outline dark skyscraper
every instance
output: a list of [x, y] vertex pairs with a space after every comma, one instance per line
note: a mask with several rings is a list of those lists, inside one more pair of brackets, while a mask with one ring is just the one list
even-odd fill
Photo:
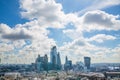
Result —
[[84, 57], [84, 63], [86, 68], [87, 66], [87, 69], [90, 69], [91, 59], [90, 57]]

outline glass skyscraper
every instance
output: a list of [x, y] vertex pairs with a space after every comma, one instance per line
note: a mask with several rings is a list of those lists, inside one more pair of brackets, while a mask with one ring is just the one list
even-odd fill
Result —
[[56, 64], [57, 62], [57, 50], [56, 46], [53, 46], [51, 49], [50, 56], [50, 60], [51, 64]]
[[86, 68], [89, 69], [90, 69], [91, 59], [90, 57], [84, 57], [84, 63]]
[[60, 69], [61, 67], [61, 62], [60, 55], [57, 51], [56, 45], [55, 47], [54, 45], [51, 49], [50, 56], [50, 62], [52, 66], [53, 70]]

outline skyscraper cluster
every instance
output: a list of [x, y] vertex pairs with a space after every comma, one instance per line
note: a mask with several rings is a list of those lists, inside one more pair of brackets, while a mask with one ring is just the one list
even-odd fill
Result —
[[[60, 54], [57, 50], [56, 46], [54, 46], [51, 48], [50, 55], [50, 62], [48, 62], [48, 56], [46, 54], [43, 56], [38, 55], [38, 56], [35, 63], [35, 68], [37, 71], [38, 72], [42, 71], [55, 70], [61, 70], [62, 68]], [[68, 71], [66, 70], [77, 69], [78, 68], [83, 69], [85, 68], [85, 69], [90, 70], [90, 67], [91, 61], [90, 57], [84, 57], [84, 68], [83, 67], [83, 64], [82, 67], [82, 68], [80, 68], [81, 65], [80, 63], [78, 66], [77, 64], [75, 69], [75, 66], [73, 68], [72, 61], [73, 60], [68, 60], [68, 59], [67, 55], [65, 59], [64, 70]]]
[[61, 66], [61, 61], [59, 52], [57, 52], [57, 50], [56, 46], [54, 46], [51, 48], [50, 55], [50, 62], [48, 62], [48, 58], [47, 55], [42, 56], [42, 58], [39, 54], [38, 56], [35, 63], [35, 67], [38, 72], [40, 71], [44, 71], [45, 69], [45, 71], [52, 70], [61, 70], [62, 64]]

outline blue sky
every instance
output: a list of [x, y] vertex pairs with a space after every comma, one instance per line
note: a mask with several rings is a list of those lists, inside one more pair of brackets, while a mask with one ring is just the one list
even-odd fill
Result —
[[[50, 48], [54, 45], [58, 46], [58, 50], [61, 54], [62, 59], [62, 63], [64, 63], [64, 59], [66, 55], [71, 59], [72, 59], [74, 64], [77, 61], [83, 61], [83, 57], [85, 56], [89, 56], [93, 59], [92, 60], [93, 63], [98, 62], [118, 62], [120, 61], [119, 57], [120, 57], [120, 24], [120, 1], [118, 0], [105, 0], [107, 1], [101, 0], [93, 0], [95, 1], [87, 0], [35, 0], [0, 0], [0, 53], [2, 61], [2, 63], [29, 63], [34, 62], [35, 59], [38, 54], [43, 55], [47, 53], [49, 57]], [[110, 58], [108, 60], [108, 54]], [[7, 55], [7, 60], [6, 58]]]
[[[0, 21], [1, 23], [5, 23], [9, 25], [10, 27], [14, 27], [16, 24], [20, 24], [21, 22], [21, 24], [26, 22], [28, 20], [21, 18], [19, 4], [19, 0], [8, 0], [10, 1], [5, 0], [1, 0], [0, 3], [0, 11], [1, 9], [0, 14], [1, 14], [0, 17], [1, 18]], [[9, 3], [9, 4], [8, 5], [8, 3]]]

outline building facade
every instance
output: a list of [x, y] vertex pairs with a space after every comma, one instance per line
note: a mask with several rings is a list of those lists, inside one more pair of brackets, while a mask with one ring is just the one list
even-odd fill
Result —
[[36, 68], [37, 72], [44, 71], [44, 70], [47, 71], [48, 69], [48, 59], [47, 55], [46, 55], [42, 57], [39, 55], [38, 56], [35, 63], [36, 64]]
[[84, 61], [85, 67], [89, 70], [90, 70], [91, 58], [89, 57], [84, 57]]
[[66, 70], [71, 70], [72, 68], [72, 61], [70, 60], [68, 60], [67, 55], [65, 59], [64, 70], [68, 71]]
[[52, 67], [51, 71], [52, 70], [60, 70], [61, 68], [61, 61], [59, 52], [57, 52], [57, 50], [56, 46], [54, 46], [51, 48], [50, 57], [50, 63]]

